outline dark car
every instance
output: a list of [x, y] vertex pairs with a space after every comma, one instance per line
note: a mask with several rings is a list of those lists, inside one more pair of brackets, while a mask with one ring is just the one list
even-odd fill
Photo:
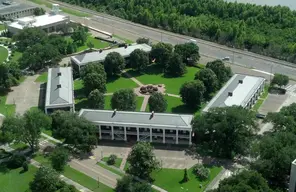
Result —
[[256, 113], [256, 117], [260, 119], [264, 119], [266, 116], [266, 115], [258, 113], [257, 115]]

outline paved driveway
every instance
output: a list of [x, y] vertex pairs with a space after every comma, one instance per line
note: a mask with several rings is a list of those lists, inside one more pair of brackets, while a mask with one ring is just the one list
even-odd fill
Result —
[[261, 106], [258, 111], [260, 112], [258, 113], [267, 114], [269, 112], [274, 112], [278, 111], [278, 110], [288, 97], [288, 94], [282, 95], [273, 94], [269, 94], [267, 98]]
[[31, 107], [38, 106], [39, 100], [40, 87], [40, 83], [38, 83], [34, 82], [37, 77], [37, 75], [33, 76], [28, 76], [25, 81], [18, 86], [12, 88], [13, 91], [9, 92], [8, 96], [7, 97], [6, 104], [15, 104], [16, 106], [16, 113], [21, 115], [27, 110], [31, 108]]

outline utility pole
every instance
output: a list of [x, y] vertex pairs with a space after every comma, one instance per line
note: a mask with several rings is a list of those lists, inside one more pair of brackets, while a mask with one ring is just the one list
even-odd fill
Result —
[[161, 43], [162, 41], [162, 31], [161, 33]]

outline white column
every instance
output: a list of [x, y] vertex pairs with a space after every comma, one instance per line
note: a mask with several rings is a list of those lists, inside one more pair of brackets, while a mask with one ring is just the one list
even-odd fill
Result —
[[152, 142], [152, 128], [150, 128], [150, 142]]
[[178, 144], [178, 128], [176, 131], [176, 144]]
[[192, 137], [192, 131], [189, 131], [189, 145], [193, 144], [192, 143], [191, 141]]
[[114, 139], [114, 129], [112, 124], [111, 129], [111, 135], [113, 141]]
[[99, 127], [99, 139], [102, 139], [101, 126], [100, 124]]
[[139, 136], [139, 127], [137, 127], [137, 141], [140, 141]]
[[127, 141], [127, 137], [126, 126], [124, 126], [124, 141]]
[[165, 129], [163, 129], [163, 143], [165, 143]]

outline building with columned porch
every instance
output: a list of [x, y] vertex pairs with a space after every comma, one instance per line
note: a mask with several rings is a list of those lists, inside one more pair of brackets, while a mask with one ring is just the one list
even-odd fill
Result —
[[112, 140], [133, 141], [143, 141], [155, 143], [174, 144], [180, 144], [191, 145], [192, 133], [192, 129], [191, 122], [193, 118], [193, 115], [188, 115], [165, 113], [159, 113], [137, 112], [110, 110], [100, 110], [80, 109], [79, 116], [83, 117], [95, 124], [97, 127], [97, 134], [100, 139]]
[[236, 105], [237, 106], [241, 106], [245, 108], [251, 109], [258, 99], [264, 90], [265, 83], [265, 79], [262, 77], [251, 76], [240, 74], [234, 74], [229, 80], [212, 99], [206, 106], [203, 110], [203, 112], [208, 112], [211, 108], [220, 107], [228, 107]]

